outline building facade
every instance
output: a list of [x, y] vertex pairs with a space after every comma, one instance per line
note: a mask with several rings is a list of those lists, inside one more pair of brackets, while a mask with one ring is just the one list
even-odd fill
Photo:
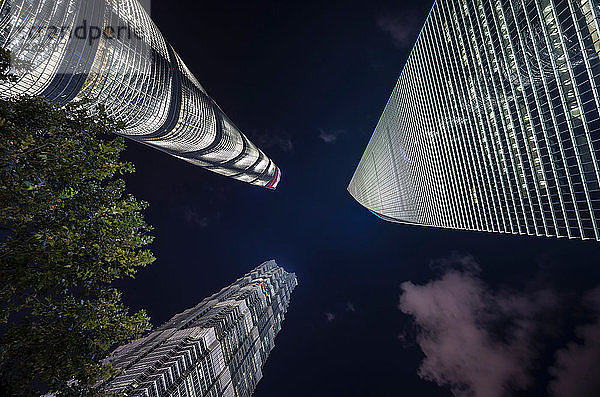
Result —
[[600, 240], [600, 197], [599, 174], [600, 138], [600, 6], [597, 0], [437, 0], [432, 8], [348, 188], [352, 196], [361, 204], [383, 219], [404, 223], [450, 228], [505, 233]]
[[226, 396], [246, 397], [251, 395], [262, 376], [261, 369], [274, 345], [274, 340], [279, 331], [290, 300], [290, 296], [297, 283], [296, 276], [285, 271], [273, 261], [267, 261], [217, 293], [206, 298], [197, 305], [177, 315], [145, 337], [117, 349], [109, 359], [116, 367], [123, 369], [122, 373], [110, 381], [108, 391], [130, 396], [159, 397], [165, 396], [182, 397]]
[[11, 72], [19, 77], [17, 82], [0, 84], [0, 98], [14, 97], [21, 94], [41, 95], [62, 106], [70, 101], [87, 100], [91, 109], [103, 105], [108, 115], [125, 123], [125, 129], [120, 134], [217, 173], [252, 184], [274, 189], [279, 181], [280, 172], [277, 166], [239, 130], [212, 99], [165, 39], [137, 0], [0, 0], [0, 46], [12, 50]]

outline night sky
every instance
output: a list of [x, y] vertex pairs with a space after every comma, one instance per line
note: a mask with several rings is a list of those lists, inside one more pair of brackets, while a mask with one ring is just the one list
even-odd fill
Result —
[[241, 1], [153, 0], [152, 17], [164, 35], [211, 96], [245, 134], [276, 162], [283, 174], [278, 191], [269, 191], [220, 176], [131, 141], [124, 157], [136, 164], [137, 173], [127, 178], [129, 191], [149, 203], [146, 220], [154, 226], [156, 262], [138, 273], [136, 279], [124, 282], [125, 300], [134, 311], [145, 307], [156, 326], [210, 295], [264, 261], [274, 259], [287, 270], [296, 273], [299, 281], [274, 349], [266, 362], [255, 396], [451, 396], [558, 395], [597, 396], [600, 367], [600, 322], [594, 312], [600, 305], [600, 243], [434, 229], [387, 223], [373, 216], [345, 191], [431, 5], [432, 1]]

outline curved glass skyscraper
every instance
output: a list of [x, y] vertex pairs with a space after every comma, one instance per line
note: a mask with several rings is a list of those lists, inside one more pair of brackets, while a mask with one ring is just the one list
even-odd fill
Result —
[[493, 232], [600, 240], [600, 7], [597, 0], [438, 0], [434, 5], [412, 51], [348, 188], [354, 199], [385, 220], [421, 225]]
[[260, 149], [247, 139], [208, 95], [174, 50], [166, 41], [137, 0], [0, 0], [0, 46], [11, 50], [13, 57], [11, 72], [20, 77], [16, 83], [0, 84], [0, 96], [4, 98], [21, 94], [41, 95], [58, 104], [85, 99], [89, 101], [91, 106], [102, 105], [110, 116], [125, 123], [126, 128], [120, 132], [123, 136], [148, 145], [211, 171], [245, 182], [274, 189], [279, 181], [281, 171]]

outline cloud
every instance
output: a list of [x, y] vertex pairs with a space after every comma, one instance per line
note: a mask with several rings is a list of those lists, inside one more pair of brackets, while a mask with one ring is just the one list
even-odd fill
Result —
[[[285, 152], [293, 152], [294, 149], [292, 141], [290, 136], [286, 136], [284, 137], [276, 137], [274, 138], [272, 146], [278, 147], [281, 150]], [[269, 147], [269, 145], [265, 146], [262, 147]]]
[[345, 133], [345, 131], [341, 130], [329, 130], [319, 129], [320, 135], [319, 133], [319, 138], [324, 142], [327, 144], [332, 144], [336, 142], [339, 136]]
[[[425, 355], [419, 369], [419, 376], [443, 386], [449, 386], [454, 396], [500, 397], [510, 394], [510, 390], [525, 390], [533, 381], [529, 371], [538, 353], [534, 347], [533, 339], [540, 327], [539, 317], [555, 308], [558, 303], [558, 297], [550, 291], [540, 290], [528, 294], [492, 291], [479, 277], [479, 267], [472, 257], [456, 258], [452, 259], [461, 270], [448, 269], [441, 278], [421, 286], [408, 282], [403, 283], [399, 306], [401, 311], [414, 317], [416, 328], [416, 340]], [[439, 266], [448, 266], [447, 262]]]
[[327, 312], [325, 314], [324, 312], [327, 321], [330, 322], [334, 321], [336, 317], [336, 315], [335, 313]]
[[559, 350], [556, 354], [556, 361], [550, 372], [555, 378], [549, 385], [550, 394], [557, 397], [568, 397], [572, 396], [585, 397], [593, 397], [600, 396], [600, 379], [598, 375], [600, 371], [600, 286], [585, 296], [583, 304], [595, 312], [595, 319], [593, 323], [581, 326], [576, 329], [576, 334], [582, 343], [570, 342], [566, 348]]
[[193, 226], [198, 226], [203, 229], [208, 227], [219, 220], [222, 214], [218, 211], [207, 215], [202, 215], [196, 208], [185, 206], [180, 208], [178, 212], [179, 212], [187, 224]]
[[351, 302], [347, 302], [346, 305], [346, 311], [351, 312], [356, 312], [356, 310], [354, 304]]
[[413, 45], [416, 38], [416, 27], [415, 20], [418, 19], [414, 12], [408, 12], [401, 15], [382, 15], [377, 20], [377, 24], [380, 29], [390, 35], [397, 48], [407, 48]]
[[481, 269], [475, 258], [471, 255], [462, 255], [454, 251], [450, 256], [433, 260], [430, 263], [430, 268], [439, 272], [443, 273], [451, 270], [460, 269], [469, 274], [475, 275], [480, 273]]
[[280, 130], [271, 130], [267, 129], [263, 130], [253, 129], [248, 134], [249, 138], [260, 148], [266, 150], [272, 148], [276, 148], [284, 152], [289, 153], [294, 151], [294, 146], [290, 135], [284, 131]]
[[209, 224], [209, 220], [207, 217], [203, 217], [199, 215], [197, 210], [193, 208], [186, 207], [183, 211], [183, 215], [185, 220], [188, 224], [192, 224], [197, 225], [203, 228], [207, 227]]

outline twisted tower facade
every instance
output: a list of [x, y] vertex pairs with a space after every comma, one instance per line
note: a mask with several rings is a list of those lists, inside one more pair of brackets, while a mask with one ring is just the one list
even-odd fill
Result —
[[18, 76], [18, 82], [0, 84], [0, 99], [22, 94], [41, 95], [62, 106], [70, 101], [87, 100], [91, 109], [102, 104], [109, 116], [125, 123], [125, 129], [118, 134], [158, 149], [179, 158], [217, 173], [252, 184], [274, 189], [279, 181], [280, 172], [277, 166], [239, 130], [212, 99], [169, 44], [165, 40], [142, 6], [135, 0], [0, 0], [0, 46], [11, 50], [13, 57], [11, 72]]

